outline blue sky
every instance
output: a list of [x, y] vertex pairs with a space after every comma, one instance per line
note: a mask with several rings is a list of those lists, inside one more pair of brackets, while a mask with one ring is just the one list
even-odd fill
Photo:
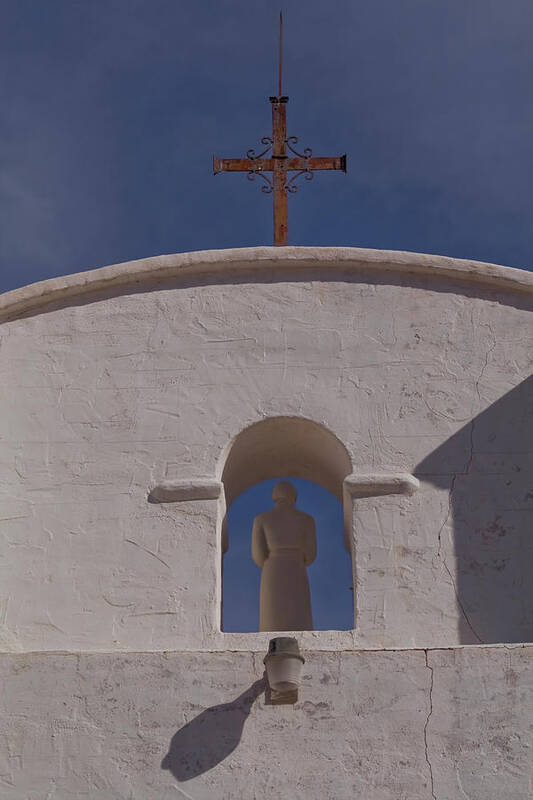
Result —
[[[340, 630], [353, 628], [354, 612], [353, 604], [351, 560], [344, 546], [342, 506], [336, 498], [320, 486], [310, 481], [289, 477], [298, 492], [297, 506], [314, 517], [317, 536], [317, 558], [308, 569], [314, 629]], [[229, 549], [224, 558], [223, 629], [227, 631], [257, 631], [259, 618], [259, 590], [261, 571], [250, 559], [252, 521], [256, 514], [273, 507], [272, 490], [279, 477], [256, 485], [242, 494], [233, 503], [228, 511]]]
[[[278, 5], [261, 0], [0, 0], [0, 291], [50, 277], [162, 253], [272, 243], [271, 199], [242, 175], [212, 175], [212, 156], [242, 156], [271, 131], [269, 96], [276, 91]], [[355, 246], [427, 252], [533, 268], [533, 2], [524, 0], [288, 0], [283, 3], [285, 22], [285, 92], [289, 95], [288, 132], [319, 155], [348, 154], [348, 174], [320, 173], [289, 200], [290, 244]], [[301, 486], [300, 506], [318, 518], [320, 558], [310, 572], [316, 627], [351, 626], [350, 562], [342, 549], [338, 504], [320, 490]], [[225, 596], [226, 628], [248, 628], [257, 617], [258, 572], [248, 557], [252, 515], [271, 506], [270, 487], [256, 487], [229, 512], [234, 535], [224, 571], [236, 594]], [[248, 559], [246, 581], [239, 584], [241, 559]], [[334, 583], [346, 588], [332, 600]]]
[[[241, 156], [271, 129], [269, 95], [274, 92], [278, 7], [261, 0], [16, 0], [1, 0], [0, 245], [0, 290], [53, 276], [160, 253], [271, 243], [271, 200], [242, 175], [211, 175], [211, 155]], [[348, 174], [321, 173], [290, 199], [290, 239], [292, 244], [364, 246], [439, 253], [529, 268], [533, 265], [532, 187], [533, 147], [533, 4], [528, 0], [338, 0], [329, 2], [287, 0], [285, 4], [285, 90], [289, 96], [289, 131], [318, 155], [348, 153]]]

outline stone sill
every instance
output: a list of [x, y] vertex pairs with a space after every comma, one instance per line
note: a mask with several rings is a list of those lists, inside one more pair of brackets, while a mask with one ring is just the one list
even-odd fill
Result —
[[212, 638], [214, 650], [267, 652], [270, 639], [279, 636], [292, 636], [296, 638], [302, 650], [311, 651], [326, 651], [353, 650], [357, 649], [355, 642], [355, 630], [324, 630], [317, 631], [250, 632], [245, 633], [235, 632], [222, 632]]
[[[156, 649], [150, 650], [126, 649], [56, 650], [0, 650], [0, 656], [26, 656], [39, 655], [62, 656], [97, 655], [111, 655], [122, 656], [126, 655], [187, 654], [201, 653], [224, 654], [242, 652], [267, 654], [269, 638], [280, 634], [272, 633], [253, 634], [222, 634], [226, 637], [266, 637], [260, 640], [246, 641], [237, 639], [224, 641], [224, 647], [219, 643], [210, 647], [193, 647], [177, 649]], [[424, 647], [420, 645], [415, 646], [361, 647], [354, 646], [346, 647], [323, 646], [326, 642], [313, 641], [303, 636], [301, 632], [283, 632], [284, 635], [296, 635], [303, 652], [355, 652], [359, 653], [404, 652], [418, 651], [423, 652], [434, 652], [450, 650], [492, 650], [496, 649], [517, 650], [533, 647], [533, 642], [457, 644]], [[348, 631], [345, 632], [324, 632], [347, 634], [353, 633]]]

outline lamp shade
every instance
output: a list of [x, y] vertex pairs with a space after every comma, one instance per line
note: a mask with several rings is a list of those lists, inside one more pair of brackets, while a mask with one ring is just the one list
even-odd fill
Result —
[[299, 650], [297, 640], [292, 637], [277, 637], [269, 641], [269, 650], [264, 659], [268, 680], [271, 689], [280, 692], [290, 692], [298, 689], [302, 666], [305, 661]]

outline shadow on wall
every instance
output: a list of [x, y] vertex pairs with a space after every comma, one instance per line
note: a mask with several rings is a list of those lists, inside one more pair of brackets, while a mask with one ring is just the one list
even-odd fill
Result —
[[237, 747], [242, 736], [244, 724], [256, 699], [266, 689], [266, 682], [264, 677], [255, 682], [244, 692], [233, 701], [208, 708], [188, 723], [173, 736], [169, 749], [161, 764], [162, 769], [169, 770], [178, 781], [187, 781], [208, 771], [228, 757]]
[[439, 544], [448, 531], [448, 522], [454, 538], [456, 565], [444, 563], [444, 567], [454, 585], [460, 613], [459, 636], [460, 643], [533, 642], [533, 377], [530, 377], [491, 405], [421, 462], [415, 470], [420, 479], [449, 490], [450, 499], [449, 514], [439, 533]]

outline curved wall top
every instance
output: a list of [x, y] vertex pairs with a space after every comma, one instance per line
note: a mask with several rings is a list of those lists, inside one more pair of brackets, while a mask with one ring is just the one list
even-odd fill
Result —
[[354, 249], [269, 247], [164, 256], [46, 281], [7, 293], [0, 301], [6, 325], [1, 326], [0, 371], [7, 390], [0, 395], [0, 510], [5, 538], [0, 565], [0, 584], [11, 602], [0, 620], [0, 650], [226, 649], [236, 635], [220, 631], [220, 607], [223, 506], [219, 497], [221, 479], [228, 502], [255, 481], [283, 473], [313, 479], [338, 495], [344, 481], [345, 531], [354, 565], [355, 630], [308, 634], [321, 648], [439, 646], [533, 640], [532, 454], [533, 426], [533, 272], [440, 257]]
[[218, 281], [245, 276], [253, 282], [253, 275], [260, 281], [284, 272], [325, 270], [320, 275], [320, 280], [328, 280], [327, 269], [333, 267], [346, 273], [370, 270], [375, 274], [417, 275], [443, 279], [470, 285], [533, 294], [533, 273], [525, 270], [474, 261], [427, 254], [345, 247], [262, 247], [201, 251], [151, 257], [50, 279], [25, 286], [0, 295], [0, 319], [9, 319], [53, 303], [73, 304], [79, 296], [103, 291], [118, 294], [134, 287], [139, 291], [172, 279], [204, 280], [209, 276]]
[[344, 446], [335, 435], [319, 424], [306, 419], [295, 417], [273, 417], [258, 422], [241, 431], [232, 442], [226, 455], [222, 477], [228, 506], [245, 490], [264, 480], [274, 477], [292, 476], [308, 479], [321, 485], [337, 497], [341, 503], [343, 499], [343, 481], [352, 471], [351, 459]]

